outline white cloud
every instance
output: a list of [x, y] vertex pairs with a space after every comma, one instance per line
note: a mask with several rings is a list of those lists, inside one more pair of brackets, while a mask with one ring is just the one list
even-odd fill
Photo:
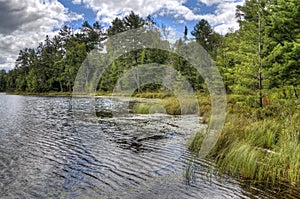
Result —
[[236, 7], [237, 5], [241, 5], [244, 3], [242, 2], [225, 2], [227, 3], [222, 3], [218, 4], [214, 14], [201, 15], [200, 17], [207, 20], [214, 28], [216, 31], [222, 34], [224, 34], [229, 31], [228, 30], [229, 28], [233, 28], [234, 30], [238, 29], [238, 24], [236, 21], [235, 15], [236, 11]]
[[20, 50], [26, 47], [31, 48], [36, 47], [38, 43], [44, 40], [46, 35], [52, 36], [54, 34], [53, 29], [59, 29], [64, 23], [83, 18], [83, 16], [75, 13], [72, 13], [59, 2], [57, 0], [45, 1], [31, 0], [24, 1], [14, 0], [0, 0], [0, 68], [8, 67], [12, 68]]
[[81, 4], [82, 1], [80, 0], [72, 0], [72, 3], [75, 4]]
[[215, 4], [226, 3], [230, 2], [231, 3], [235, 2], [235, 0], [197, 0], [199, 1], [207, 5], [207, 6], [211, 6]]
[[149, 14], [157, 14], [157, 13], [161, 16], [167, 15], [175, 18], [175, 21], [178, 17], [178, 22], [182, 23], [183, 19], [188, 21], [205, 19], [214, 27], [217, 32], [224, 34], [228, 31], [229, 28], [237, 29], [238, 25], [236, 22], [235, 16], [236, 6], [243, 4], [244, 0], [202, 0], [198, 0], [198, 2], [202, 2], [208, 6], [216, 5], [216, 9], [214, 13], [210, 14], [200, 15], [202, 14], [195, 14], [195, 8], [190, 8], [184, 5], [186, 2], [186, 0], [163, 0], [165, 1], [157, 0], [125, 0], [121, 2], [116, 0], [73, 0], [74, 3], [83, 3], [97, 13], [97, 18], [105, 23], [109, 23], [117, 16], [123, 16], [133, 10], [135, 12], [139, 14], [143, 17], [147, 16]]
[[186, 0], [166, 0], [162, 1], [158, 0], [125, 0], [121, 1], [117, 0], [82, 0], [84, 1], [77, 0], [73, 0], [73, 4], [84, 3], [86, 7], [92, 9], [97, 14], [97, 18], [106, 23], [110, 23], [116, 16], [123, 16], [131, 11], [133, 11], [139, 14], [143, 17], [145, 17], [150, 14], [154, 14], [162, 9], [166, 9], [170, 12], [176, 13], [180, 15], [185, 15], [193, 11], [182, 4], [186, 2]]

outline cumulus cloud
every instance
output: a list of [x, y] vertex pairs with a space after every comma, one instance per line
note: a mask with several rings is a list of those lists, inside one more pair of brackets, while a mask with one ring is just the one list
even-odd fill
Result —
[[72, 3], [75, 4], [81, 4], [81, 0], [72, 0]]
[[22, 1], [16, 0], [0, 0], [0, 68], [8, 67], [12, 68], [17, 57], [19, 50], [27, 47], [29, 48], [36, 47], [38, 43], [44, 40], [46, 35], [54, 35], [53, 30], [58, 29], [66, 22], [70, 22], [74, 20], [82, 19], [83, 15], [76, 14], [71, 12], [56, 0], [47, 1], [31, 0]]
[[226, 2], [224, 3], [219, 3], [216, 8], [215, 12], [213, 14], [201, 15], [200, 17], [207, 20], [212, 26], [214, 26], [215, 31], [220, 32], [218, 33], [224, 34], [229, 31], [227, 30], [229, 29], [234, 29], [234, 30], [238, 29], [238, 25], [236, 21], [235, 15], [236, 11], [236, 7], [237, 5], [241, 5], [244, 3], [242, 2]]
[[208, 14], [203, 15], [195, 13], [195, 8], [185, 6], [186, 0], [163, 0], [165, 1], [157, 0], [125, 0], [121, 2], [116, 0], [73, 0], [74, 4], [84, 3], [87, 7], [92, 9], [97, 15], [98, 20], [100, 20], [105, 23], [109, 23], [117, 16], [123, 16], [133, 10], [135, 12], [139, 14], [144, 17], [150, 14], [165, 16], [163, 15], [171, 16], [176, 19], [178, 23], [182, 23], [182, 20], [186, 20], [189, 21], [205, 19], [214, 27], [217, 32], [224, 34], [228, 31], [229, 28], [237, 29], [238, 27], [235, 17], [235, 10], [237, 5], [243, 4], [244, 0], [199, 0], [197, 1], [206, 4], [204, 5], [210, 6], [215, 5], [216, 9], [214, 13]]
[[4, 0], [0, 1], [0, 11], [1, 9], [0, 16], [0, 25], [1, 23], [0, 29], [0, 33], [5, 34], [6, 34], [10, 33], [14, 31], [23, 24], [25, 23], [29, 23], [39, 18], [40, 18], [40, 13], [33, 13], [31, 14], [27, 12], [26, 5], [24, 2], [19, 2], [16, 7], [14, 4], [17, 2], [9, 1], [2, 1]]
[[165, 9], [169, 12], [173, 11], [180, 12], [176, 14], [182, 15], [183, 14], [187, 14], [192, 11], [190, 9], [183, 5], [187, 0], [166, 0], [162, 1], [158, 0], [125, 0], [121, 1], [115, 0], [72, 0], [73, 4], [80, 4], [82, 3], [86, 5], [86, 7], [91, 9], [97, 14], [97, 18], [106, 23], [110, 23], [116, 16], [123, 16], [133, 10], [138, 13], [143, 17], [145, 17], [150, 14], [153, 14], [157, 12]]
[[226, 3], [231, 2], [229, 3], [236, 2], [236, 0], [198, 0], [198, 1], [203, 3], [207, 5], [208, 6], [214, 5], [215, 4]]

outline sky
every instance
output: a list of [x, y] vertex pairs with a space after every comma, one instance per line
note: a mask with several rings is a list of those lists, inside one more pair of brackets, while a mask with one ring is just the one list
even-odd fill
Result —
[[151, 15], [159, 26], [164, 25], [170, 30], [170, 35], [184, 32], [184, 27], [187, 26], [190, 33], [195, 25], [202, 19], [207, 20], [216, 32], [224, 35], [230, 28], [235, 30], [239, 28], [236, 22], [235, 15], [236, 6], [243, 4], [245, 0], [28, 0], [24, 1], [20, 0], [0, 0], [0, 69], [10, 70], [15, 66], [15, 62], [21, 49], [28, 48], [34, 48], [45, 39], [46, 35], [51, 37], [58, 33], [59, 30], [62, 26], [67, 25], [77, 30], [85, 20], [92, 24], [98, 20], [105, 28], [109, 27], [111, 21], [117, 17], [121, 18], [130, 12], [133, 11], [143, 17]]

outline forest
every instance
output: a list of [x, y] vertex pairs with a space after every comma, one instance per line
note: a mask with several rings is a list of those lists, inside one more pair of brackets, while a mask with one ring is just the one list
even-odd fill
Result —
[[[208, 53], [220, 72], [223, 80], [228, 100], [228, 114], [222, 135], [209, 157], [214, 158], [222, 171], [234, 174], [238, 173], [241, 178], [274, 183], [278, 181], [287, 182], [295, 186], [300, 183], [300, 107], [299, 102], [300, 88], [300, 4], [298, 0], [247, 0], [245, 4], [236, 8], [236, 19], [239, 24], [239, 30], [229, 30], [225, 36], [216, 32], [207, 21], [203, 19], [198, 22], [191, 31], [192, 38], [188, 38], [188, 28], [182, 31], [184, 36], [176, 41], [174, 45], [167, 44], [176, 51], [179, 46], [190, 45], [195, 42], [201, 45]], [[152, 33], [158, 42], [163, 42], [169, 35], [167, 28], [160, 24], [162, 32], [155, 27], [159, 26], [151, 16], [143, 18], [133, 12], [122, 18], [115, 18], [107, 30], [97, 21], [92, 25], [85, 21], [77, 31], [65, 25], [53, 39], [48, 37], [35, 48], [27, 48], [20, 50], [14, 69], [7, 72], [4, 70], [0, 71], [0, 91], [9, 92], [24, 93], [72, 92], [77, 73], [81, 65], [91, 51], [103, 49], [106, 41], [115, 35], [130, 30], [140, 28]], [[124, 73], [132, 68], [149, 63], [156, 63], [166, 65], [172, 65], [177, 72], [177, 76], [184, 76], [189, 82], [193, 89], [203, 96], [207, 96], [208, 92], [204, 80], [191, 65], [188, 61], [177, 55], [157, 49], [142, 49], [130, 52], [114, 60], [102, 76], [97, 87], [98, 92], [108, 93], [112, 92], [116, 83]], [[138, 85], [137, 93], [156, 93], [161, 91], [161, 85]], [[202, 139], [202, 135], [197, 135], [190, 145], [190, 149], [197, 152]], [[209, 102], [200, 97], [199, 102], [202, 107], [209, 112]]]

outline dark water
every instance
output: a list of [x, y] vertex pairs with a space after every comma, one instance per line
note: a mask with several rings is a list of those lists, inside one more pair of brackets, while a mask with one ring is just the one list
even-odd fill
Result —
[[214, 164], [208, 160], [194, 159], [192, 154], [186, 149], [189, 133], [198, 128], [205, 128], [200, 126], [195, 126], [197, 119], [192, 116], [174, 117], [160, 114], [150, 115], [139, 115], [105, 114], [104, 110], [111, 104], [110, 99], [102, 98], [96, 100], [97, 114], [92, 110], [85, 108], [90, 100], [84, 98], [79, 100], [80, 114], [74, 114], [71, 98], [53, 98], [16, 96], [0, 94], [0, 198], [282, 198], [297, 198], [299, 193], [290, 189], [269, 188], [263, 187], [259, 188], [238, 181], [228, 176], [219, 177], [213, 174]]

